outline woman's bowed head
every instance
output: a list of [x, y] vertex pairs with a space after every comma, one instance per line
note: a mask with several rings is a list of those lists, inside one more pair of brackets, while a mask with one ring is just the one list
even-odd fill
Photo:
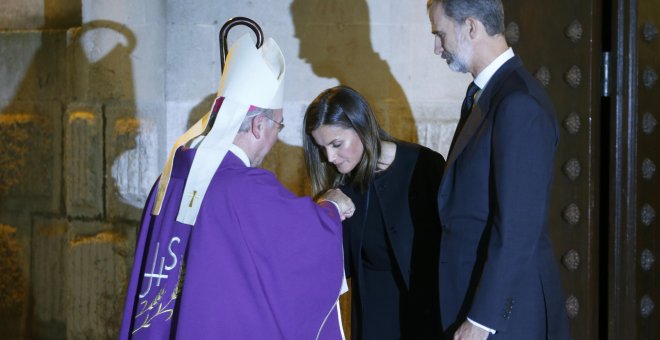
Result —
[[393, 138], [380, 127], [373, 112], [364, 97], [350, 87], [338, 86], [326, 90], [319, 94], [307, 108], [304, 118], [304, 126], [303, 143], [306, 167], [312, 182], [313, 194], [317, 195], [326, 190], [345, 184], [365, 190], [376, 172], [386, 169], [394, 158], [395, 145]]

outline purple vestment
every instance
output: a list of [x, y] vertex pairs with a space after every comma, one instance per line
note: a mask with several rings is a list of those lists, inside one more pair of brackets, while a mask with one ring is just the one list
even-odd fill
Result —
[[181, 197], [196, 150], [179, 148], [174, 159], [172, 175], [159, 216], [150, 215], [156, 197], [154, 188], [146, 205], [125, 306], [120, 339], [341, 339], [341, 334], [336, 305], [343, 277], [341, 221], [335, 207], [330, 203], [317, 204], [308, 197], [296, 197], [279, 183], [272, 173], [262, 169], [246, 167], [238, 157], [229, 151], [213, 177], [194, 226], [185, 225], [175, 220], [182, 199], [188, 201], [197, 197]]

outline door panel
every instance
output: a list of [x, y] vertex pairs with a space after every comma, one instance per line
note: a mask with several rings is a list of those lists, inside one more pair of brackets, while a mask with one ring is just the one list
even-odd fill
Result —
[[657, 339], [660, 335], [658, 327], [660, 317], [655, 306], [660, 300], [660, 285], [656, 260], [660, 246], [660, 238], [656, 213], [660, 207], [660, 184], [655, 166], [660, 160], [660, 137], [656, 127], [660, 107], [658, 79], [660, 44], [658, 40], [658, 24], [660, 20], [660, 0], [612, 1], [613, 15], [613, 51], [617, 52], [613, 65], [615, 72], [614, 81], [615, 95], [610, 113], [611, 132], [612, 136], [610, 154], [612, 160], [609, 168], [612, 175], [610, 182], [610, 240], [608, 306], [608, 338], [613, 339]]
[[660, 181], [656, 169], [660, 162], [660, 134], [656, 125], [660, 115], [660, 85], [658, 81], [658, 73], [660, 73], [660, 38], [658, 34], [658, 25], [660, 25], [660, 0], [639, 1], [637, 25], [630, 25], [634, 31], [637, 50], [637, 73], [638, 77], [637, 94], [637, 109], [631, 113], [635, 115], [636, 123], [634, 127], [636, 143], [635, 170], [631, 175], [636, 186], [636, 211], [638, 215], [635, 222], [636, 232], [636, 244], [633, 250], [636, 255], [635, 266], [629, 270], [634, 270], [636, 298], [636, 326], [639, 339], [658, 339], [660, 335], [659, 327], [660, 321], [660, 279], [657, 259], [660, 249], [660, 235], [657, 214], [660, 210]]
[[517, 0], [504, 2], [507, 38], [515, 53], [521, 56], [526, 67], [546, 88], [554, 104], [561, 127], [559, 148], [557, 153], [554, 185], [550, 209], [550, 231], [561, 274], [573, 339], [598, 339], [598, 270], [599, 266], [598, 227], [599, 168], [600, 86], [599, 66], [600, 62], [600, 10], [593, 1], [557, 1]]

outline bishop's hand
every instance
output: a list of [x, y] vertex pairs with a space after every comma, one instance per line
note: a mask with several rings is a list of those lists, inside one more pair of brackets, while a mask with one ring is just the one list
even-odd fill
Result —
[[342, 221], [352, 216], [355, 210], [355, 206], [350, 198], [344, 194], [341, 190], [337, 189], [329, 189], [319, 197], [318, 201], [329, 201], [335, 203], [339, 211], [340, 216]]

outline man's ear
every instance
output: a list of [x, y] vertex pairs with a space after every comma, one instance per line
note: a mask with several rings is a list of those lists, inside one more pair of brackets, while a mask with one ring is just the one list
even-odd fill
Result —
[[467, 33], [470, 38], [471, 39], [475, 39], [477, 36], [479, 30], [483, 30], [484, 28], [480, 21], [472, 17], [468, 17], [465, 21], [466, 29], [467, 29]]
[[251, 120], [251, 131], [250, 131], [252, 134], [257, 140], [260, 139], [263, 132], [264, 124], [263, 117], [258, 115]]
[[473, 17], [468, 17], [466, 20], [466, 25], [468, 25], [468, 33], [471, 39], [481, 39], [486, 38], [490, 36], [485, 26], [482, 22], [477, 19]]

